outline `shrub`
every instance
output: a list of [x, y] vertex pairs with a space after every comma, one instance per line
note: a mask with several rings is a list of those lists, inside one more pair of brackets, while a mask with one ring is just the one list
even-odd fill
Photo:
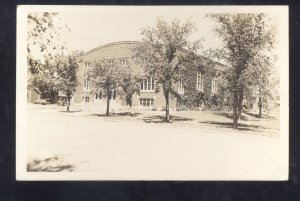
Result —
[[185, 105], [181, 105], [177, 107], [176, 110], [177, 111], [187, 111], [190, 109]]

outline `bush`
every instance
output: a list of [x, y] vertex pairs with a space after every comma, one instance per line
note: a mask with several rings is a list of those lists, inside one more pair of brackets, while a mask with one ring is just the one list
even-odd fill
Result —
[[177, 111], [187, 111], [190, 109], [185, 105], [181, 105], [177, 107], [176, 110]]

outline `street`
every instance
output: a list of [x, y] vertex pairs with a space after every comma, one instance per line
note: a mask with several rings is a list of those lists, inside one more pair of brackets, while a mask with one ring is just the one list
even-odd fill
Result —
[[[100, 118], [96, 116], [80, 115], [76, 113], [67, 113], [49, 110], [28, 110], [28, 146], [27, 154], [28, 163], [37, 160], [40, 165], [51, 165], [51, 156], [59, 160], [58, 165], [64, 165], [66, 171], [73, 175], [72, 179], [81, 174], [90, 176], [85, 179], [118, 180], [122, 179], [131, 180], [141, 180], [145, 179], [156, 180], [163, 180], [234, 179], [244, 180], [276, 178], [282, 179], [285, 166], [280, 160], [284, 157], [279, 137], [274, 137], [219, 131], [205, 128], [181, 126], [176, 124], [168, 124], [148, 123], [115, 119], [110, 117]], [[44, 164], [40, 162], [48, 158]]]

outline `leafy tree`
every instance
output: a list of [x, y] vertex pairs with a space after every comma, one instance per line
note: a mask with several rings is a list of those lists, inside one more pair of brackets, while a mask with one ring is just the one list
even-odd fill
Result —
[[39, 73], [29, 77], [29, 85], [30, 85], [40, 94], [42, 99], [47, 99], [51, 102], [49, 103], [54, 103], [57, 95], [56, 82], [55, 83], [56, 77], [56, 71], [52, 62], [48, 59], [47, 58], [43, 64], [39, 64]]
[[29, 13], [27, 17], [28, 30], [27, 33], [27, 56], [28, 66], [31, 73], [34, 74], [38, 73], [41, 69], [38, 67], [43, 63], [42, 58], [46, 57], [51, 60], [54, 55], [61, 53], [66, 49], [65, 45], [60, 39], [60, 33], [63, 29], [70, 30], [66, 25], [62, 26], [60, 23], [61, 19], [59, 17], [58, 13], [50, 12], [36, 12], [34, 13]]
[[79, 66], [78, 64], [76, 55], [71, 55], [67, 56], [59, 55], [55, 61], [56, 73], [57, 71], [56, 78], [56, 87], [62, 94], [66, 96], [67, 102], [67, 112], [69, 112], [70, 101], [76, 91], [76, 87], [77, 87], [79, 83], [78, 80], [77, 73]]
[[88, 79], [91, 83], [91, 85], [94, 91], [99, 93], [100, 91], [104, 91], [103, 96], [107, 98], [107, 101], [106, 116], [109, 116], [110, 99], [113, 91], [116, 91], [119, 86], [122, 79], [123, 72], [124, 68], [120, 66], [113, 63], [109, 63], [104, 61], [100, 61], [92, 64], [89, 68], [86, 74]]
[[169, 23], [162, 18], [159, 18], [155, 27], [143, 29], [142, 33], [143, 37], [142, 41], [137, 46], [135, 49], [135, 57], [141, 64], [147, 75], [152, 77], [156, 82], [157, 86], [162, 86], [163, 91], [166, 102], [166, 115], [165, 117], [166, 121], [170, 121], [169, 110], [169, 103], [170, 95], [177, 96], [181, 96], [177, 92], [177, 84], [181, 76], [181, 71], [184, 67], [182, 64], [189, 53], [183, 53], [183, 48], [188, 49], [188, 52], [195, 52], [199, 47], [199, 43], [198, 41], [192, 44], [188, 40], [190, 35], [195, 30], [195, 26], [189, 21], [182, 23], [176, 19]]
[[[238, 120], [242, 110], [242, 103], [244, 96], [246, 83], [253, 78], [253, 73], [263, 67], [258, 64], [264, 61], [270, 61], [272, 58], [270, 53], [274, 47], [275, 37], [275, 28], [268, 17], [264, 14], [248, 14], [210, 14], [211, 19], [215, 20], [220, 25], [215, 28], [215, 31], [222, 40], [223, 42], [223, 48], [216, 50], [214, 55], [227, 63], [231, 67], [226, 70], [225, 75], [228, 82], [228, 86], [233, 96], [233, 128], [238, 128]], [[251, 72], [250, 69], [254, 69]]]
[[142, 75], [140, 72], [136, 72], [129, 66], [123, 68], [122, 77], [120, 84], [120, 88], [121, 87], [124, 94], [127, 105], [129, 105], [131, 108], [132, 106], [132, 97], [134, 93], [138, 93], [140, 90], [140, 84], [142, 80]]

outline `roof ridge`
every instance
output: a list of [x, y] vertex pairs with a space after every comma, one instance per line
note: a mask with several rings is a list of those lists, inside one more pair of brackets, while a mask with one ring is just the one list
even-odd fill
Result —
[[100, 49], [103, 48], [114, 45], [123, 44], [135, 44], [139, 42], [140, 41], [116, 41], [118, 42], [113, 42], [98, 46], [99, 47], [94, 48], [83, 54], [84, 55], [85, 55]]

